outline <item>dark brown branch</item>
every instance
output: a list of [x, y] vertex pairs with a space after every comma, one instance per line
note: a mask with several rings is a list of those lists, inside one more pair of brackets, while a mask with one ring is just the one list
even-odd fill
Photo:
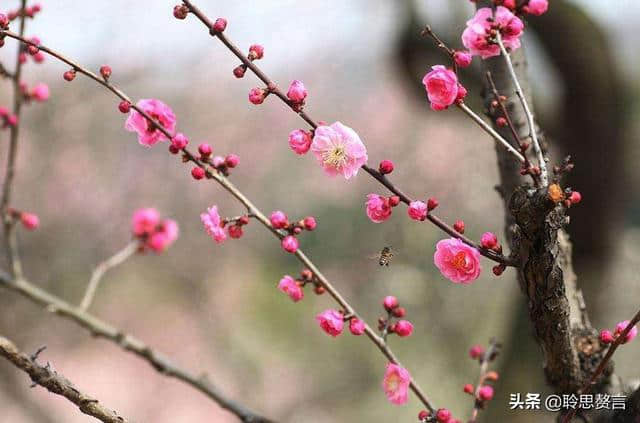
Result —
[[[197, 7], [189, 0], [182, 1], [187, 7], [209, 30], [210, 35], [217, 38], [249, 69], [266, 85], [270, 93], [274, 94], [286, 104], [293, 111], [297, 114], [314, 129], [319, 125], [303, 110], [298, 110], [294, 104], [287, 98], [285, 94], [253, 61], [249, 60], [229, 38], [225, 34], [214, 29], [214, 23]], [[456, 231], [450, 226], [436, 216], [429, 213], [433, 218], [427, 219], [446, 232], [451, 236], [457, 238], [479, 250], [481, 254], [493, 261], [509, 266], [515, 266], [518, 264], [509, 258], [495, 252], [481, 248], [478, 244], [463, 236]], [[362, 168], [392, 192], [399, 196], [402, 202], [408, 205], [412, 201], [410, 197], [405, 194], [402, 195], [396, 194], [400, 192], [388, 178], [382, 176], [375, 170], [363, 164]]]
[[20, 352], [16, 346], [10, 341], [0, 335], [0, 356], [2, 356], [29, 375], [34, 384], [40, 385], [50, 392], [64, 397], [77, 406], [82, 413], [86, 414], [106, 423], [125, 423], [129, 421], [120, 416], [115, 412], [105, 407], [96, 399], [80, 391], [68, 380], [64, 376], [53, 370], [50, 365], [42, 366], [36, 362], [37, 353], [32, 356]]
[[116, 328], [88, 313], [43, 290], [24, 279], [16, 280], [0, 269], [0, 286], [4, 286], [22, 295], [35, 303], [45, 307], [47, 311], [69, 319], [88, 331], [94, 336], [111, 341], [124, 350], [132, 353], [146, 361], [155, 369], [165, 376], [180, 380], [201, 392], [227, 410], [234, 414], [242, 421], [246, 423], [270, 423], [270, 420], [255, 413], [248, 409], [243, 405], [225, 397], [205, 376], [197, 377], [174, 363], [167, 357], [153, 349], [142, 341]]

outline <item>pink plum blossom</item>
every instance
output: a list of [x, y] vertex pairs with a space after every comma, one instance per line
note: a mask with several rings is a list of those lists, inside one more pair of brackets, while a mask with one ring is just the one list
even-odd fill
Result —
[[33, 87], [31, 91], [31, 97], [35, 100], [41, 102], [43, 102], [49, 99], [50, 95], [49, 87], [45, 84], [43, 83], [39, 83]]
[[20, 214], [20, 220], [22, 225], [28, 230], [34, 230], [38, 228], [40, 223], [39, 218], [36, 214], [24, 212], [23, 212], [21, 213]]
[[365, 322], [355, 317], [350, 320], [349, 325], [349, 329], [352, 334], [358, 336], [364, 334], [365, 330]]
[[316, 128], [312, 142], [311, 149], [327, 175], [334, 176], [340, 174], [349, 179], [357, 174], [360, 167], [366, 163], [368, 158], [366, 148], [357, 133], [352, 129], [339, 122], [336, 122], [329, 126], [322, 125]]
[[155, 232], [160, 222], [160, 214], [155, 208], [142, 208], [135, 211], [133, 216], [131, 225], [134, 236], [139, 237], [151, 234], [151, 233]]
[[497, 44], [489, 42], [490, 32], [495, 24], [498, 27], [505, 47], [515, 50], [520, 47], [520, 37], [524, 28], [524, 23], [508, 9], [502, 6], [498, 6], [494, 18], [493, 11], [489, 8], [482, 8], [478, 10], [473, 18], [467, 22], [467, 26], [462, 35], [462, 40], [463, 44], [469, 51], [472, 55], [479, 55], [484, 59], [491, 57], [500, 55], [500, 49]]
[[481, 237], [481, 244], [484, 248], [491, 249], [495, 248], [498, 244], [498, 240], [496, 235], [494, 233], [490, 232], [485, 232]]
[[249, 100], [252, 104], [257, 105], [262, 104], [267, 95], [268, 94], [266, 90], [259, 88], [252, 88], [249, 93]]
[[367, 195], [366, 208], [366, 213], [370, 220], [375, 223], [380, 223], [385, 221], [391, 216], [392, 212], [392, 208], [389, 203], [389, 199], [380, 195], [371, 193]]
[[323, 330], [328, 334], [333, 337], [335, 337], [341, 334], [343, 330], [344, 322], [343, 315], [338, 310], [329, 309], [324, 311], [316, 316], [316, 320], [319, 324], [322, 330]]
[[534, 15], [539, 16], [545, 13], [548, 9], [549, 3], [548, 5], [548, 0], [530, 0], [526, 6], [526, 11], [530, 14]]
[[398, 336], [403, 337], [409, 336], [412, 334], [413, 330], [413, 324], [407, 320], [399, 320], [395, 325], [395, 332]]
[[488, 385], [484, 385], [479, 389], [478, 394], [478, 398], [483, 401], [489, 401], [493, 398], [494, 394], [494, 390], [492, 386]]
[[295, 279], [288, 275], [285, 275], [279, 282], [278, 289], [289, 296], [294, 302], [298, 302], [303, 298], [304, 294], [302, 287], [298, 283]]
[[223, 228], [223, 223], [221, 218], [218, 212], [218, 209], [215, 205], [209, 208], [208, 208], [206, 213], [202, 213], [200, 217], [206, 231], [212, 238], [216, 243], [221, 243], [226, 240], [227, 236]]
[[301, 129], [298, 129], [293, 131], [289, 134], [288, 141], [290, 147], [296, 154], [301, 155], [306, 154], [309, 150], [311, 146], [312, 141], [310, 133]]
[[408, 391], [411, 380], [411, 377], [408, 371], [402, 367], [393, 363], [388, 363], [386, 369], [383, 380], [383, 389], [389, 401], [394, 404], [399, 405], [405, 404], [408, 399]]
[[287, 215], [283, 212], [278, 210], [271, 213], [270, 218], [270, 222], [272, 226], [276, 229], [281, 229], [287, 227], [289, 223], [288, 220]]
[[456, 74], [451, 70], [442, 65], [432, 66], [432, 70], [425, 75], [422, 82], [427, 92], [428, 98], [431, 104], [431, 108], [436, 111], [443, 110], [454, 103], [458, 97], [459, 85]]
[[412, 201], [409, 205], [408, 210], [408, 214], [411, 219], [416, 220], [422, 221], [427, 217], [428, 211], [428, 205], [421, 201]]
[[298, 80], [293, 80], [289, 88], [287, 93], [287, 97], [294, 103], [303, 103], [307, 95], [307, 91], [303, 83]]
[[471, 65], [473, 56], [469, 52], [465, 51], [456, 51], [454, 54], [454, 60], [458, 67], [467, 67]]
[[[627, 334], [623, 342], [621, 343], [626, 343], [631, 341], [632, 340], [636, 337], [638, 333], [638, 329], [636, 325], [635, 324]], [[620, 322], [616, 325], [615, 331], [615, 335], [618, 336], [622, 334], [622, 333], [626, 328], [629, 324], [630, 322], [629, 320], [625, 320]]]
[[611, 343], [615, 341], [615, 339], [611, 331], [609, 330], [602, 330], [599, 335], [600, 341], [606, 344], [607, 344]]
[[436, 251], [434, 255], [434, 263], [445, 277], [455, 283], [470, 284], [479, 277], [481, 271], [480, 260], [480, 254], [476, 249], [455, 238], [440, 240], [436, 246]]
[[[155, 144], [159, 141], [167, 141], [168, 139], [163, 132], [158, 129], [155, 125], [147, 120], [144, 116], [134, 109], [131, 109], [129, 116], [125, 124], [125, 130], [138, 133], [138, 140], [141, 145], [150, 146]], [[147, 113], [154, 121], [159, 123], [165, 130], [172, 134], [175, 132], [176, 123], [176, 119], [175, 115], [169, 106], [157, 99], [142, 99], [137, 103], [137, 107]]]
[[171, 219], [164, 219], [158, 228], [147, 240], [146, 245], [152, 250], [158, 253], [165, 251], [178, 237], [179, 231], [177, 223]]
[[292, 235], [288, 235], [283, 238], [281, 242], [281, 245], [284, 250], [290, 253], [295, 253], [297, 250], [299, 246], [299, 242], [297, 238]]

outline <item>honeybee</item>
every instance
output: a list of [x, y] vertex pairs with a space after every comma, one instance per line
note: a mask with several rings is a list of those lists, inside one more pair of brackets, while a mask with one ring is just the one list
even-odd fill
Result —
[[385, 246], [376, 254], [370, 257], [377, 260], [380, 266], [389, 266], [395, 254], [394, 249], [390, 246]]

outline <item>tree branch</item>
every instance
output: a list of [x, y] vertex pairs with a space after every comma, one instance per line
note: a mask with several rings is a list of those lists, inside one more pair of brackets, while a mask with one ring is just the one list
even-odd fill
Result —
[[0, 335], [0, 356], [2, 356], [29, 375], [34, 384], [40, 385], [45, 388], [50, 392], [64, 397], [77, 406], [82, 413], [86, 414], [106, 423], [126, 423], [129, 421], [120, 416], [115, 412], [106, 408], [100, 404], [98, 400], [83, 393], [73, 386], [74, 385], [62, 375], [53, 370], [49, 364], [42, 366], [36, 362], [37, 354], [33, 356], [29, 356], [19, 351], [15, 345], [9, 340]]
[[205, 376], [199, 377], [193, 375], [186, 370], [171, 362], [169, 358], [148, 346], [142, 341], [120, 330], [53, 295], [43, 290], [24, 279], [16, 280], [0, 269], [0, 286], [4, 286], [18, 293], [39, 305], [44, 306], [46, 310], [68, 319], [87, 330], [94, 336], [106, 339], [113, 342], [121, 348], [138, 356], [148, 362], [152, 367], [165, 376], [180, 380], [206, 395], [225, 409], [236, 415], [240, 420], [246, 423], [271, 423], [272, 421], [253, 412], [244, 406], [224, 396]]
[[[604, 355], [604, 349], [598, 338], [598, 332], [591, 326], [583, 299], [571, 261], [571, 243], [564, 229], [568, 222], [565, 209], [561, 206], [556, 206], [549, 198], [546, 188], [536, 190], [525, 184], [517, 168], [501, 149], [497, 149], [498, 160], [506, 215], [506, 232], [512, 251], [519, 256], [522, 265], [518, 273], [521, 288], [528, 299], [530, 319], [534, 325], [536, 338], [542, 349], [545, 372], [549, 384], [560, 393], [576, 393], [592, 373]], [[483, 73], [490, 71], [500, 94], [507, 96], [506, 107], [520, 139], [530, 136], [528, 114], [517, 100], [516, 92], [520, 91], [524, 98], [530, 95], [523, 47], [511, 53], [510, 59], [511, 67], [501, 56], [483, 60]], [[608, 366], [600, 383], [595, 389], [602, 391], [612, 382], [612, 367]], [[485, 81], [485, 104], [489, 105], [493, 99], [491, 86]], [[494, 125], [495, 129], [509, 140], [513, 138], [510, 128], [501, 128]], [[490, 1], [477, 1], [477, 7], [490, 7]], [[511, 77], [511, 69], [517, 77]]]
[[[183, 154], [183, 161], [193, 163], [204, 170], [207, 179], [212, 179], [216, 181], [235, 198], [246, 207], [249, 214], [253, 216], [278, 239], [282, 239], [284, 235], [272, 226], [268, 218], [239, 190], [233, 185], [229, 179], [208, 164], [199, 159], [185, 147], [181, 150]], [[295, 254], [299, 261], [314, 274], [319, 282], [336, 302], [342, 307], [346, 315], [357, 317], [364, 322], [365, 320], [358, 316], [354, 309], [305, 254], [302, 250], [298, 249]], [[36, 45], [40, 50], [58, 59], [71, 66], [78, 72], [87, 76], [108, 89], [121, 99], [132, 103], [127, 95], [108, 81], [99, 77], [94, 73], [60, 54], [42, 45]], [[388, 360], [398, 365], [402, 365], [387, 344], [370, 326], [365, 323], [365, 333]], [[92, 325], [88, 325], [88, 315], [73, 307], [63, 302], [63, 308], [57, 306], [53, 307], [53, 311], [71, 318], [83, 326], [91, 330], [96, 328]], [[475, 246], [475, 243], [457, 232], [434, 215], [430, 214], [426, 218], [452, 235]], [[410, 383], [410, 388], [423, 404], [434, 414], [435, 409], [426, 395], [416, 381], [412, 379]], [[394, 193], [401, 193], [386, 177], [374, 169], [364, 166], [365, 170]], [[134, 104], [130, 106], [143, 116], [168, 138], [173, 138], [173, 134], [169, 133], [159, 122]], [[39, 289], [23, 280], [16, 280], [11, 286], [24, 289], [16, 289], [33, 299], [34, 289]], [[507, 264], [514, 265], [514, 261], [478, 246], [480, 252], [498, 261]], [[108, 329], [96, 334], [122, 343], [122, 335], [113, 328]], [[148, 347], [134, 344], [122, 347], [148, 358]], [[30, 45], [36, 44], [9, 31], [0, 31], [0, 33]], [[406, 195], [402, 194], [401, 198], [407, 203], [411, 201]], [[40, 294], [52, 299], [51, 295], [41, 290]], [[46, 299], [40, 303], [48, 303]], [[63, 301], [54, 298], [58, 302]]]
[[100, 282], [104, 274], [110, 269], [122, 263], [136, 253], [139, 247], [139, 241], [131, 241], [127, 246], [106, 260], [100, 263], [95, 269], [92, 274], [84, 296], [80, 304], [80, 309], [85, 311], [90, 307]]
[[520, 100], [529, 127], [530, 135], [536, 155], [538, 160], [541, 173], [540, 174], [542, 185], [545, 188], [548, 184], [548, 175], [546, 163], [538, 138], [537, 131], [534, 121], [533, 113], [529, 107], [528, 102], [521, 87], [509, 54], [504, 46], [499, 30], [496, 35], [496, 39], [501, 51], [502, 56], [505, 60], [509, 74], [513, 82], [516, 94]]
[[[16, 53], [15, 70], [11, 75], [13, 96], [13, 113], [17, 120], [15, 124], [10, 127], [10, 138], [8, 156], [3, 187], [0, 202], [0, 216], [3, 222], [6, 252], [14, 276], [21, 277], [22, 273], [21, 261], [18, 252], [17, 240], [15, 232], [15, 220], [11, 219], [8, 212], [11, 198], [12, 186], [15, 174], [15, 166], [17, 158], [19, 130], [21, 122], [20, 116], [23, 96], [20, 88], [22, 69], [22, 63], [20, 59], [20, 55], [23, 47], [19, 46]], [[22, 38], [25, 32], [26, 16], [24, 12], [27, 1], [21, 0], [19, 34]]]
[[[210, 35], [217, 38], [250, 70], [266, 85], [269, 92], [275, 95], [314, 129], [318, 127], [318, 123], [308, 115], [305, 111], [298, 108], [290, 101], [282, 90], [278, 88], [277, 84], [273, 81], [252, 61], [245, 57], [239, 49], [224, 33], [215, 31], [213, 22], [197, 7], [190, 0], [184, 0], [183, 3], [209, 30]], [[464, 236], [456, 231], [444, 221], [431, 213], [429, 213], [427, 219], [451, 236], [459, 239], [469, 245], [474, 247], [484, 256], [498, 263], [504, 264], [506, 266], [515, 266], [518, 264], [509, 258], [490, 250], [483, 248], [477, 243]], [[413, 200], [405, 194], [398, 194], [402, 192], [384, 175], [365, 164], [361, 168], [393, 193], [399, 196], [402, 202], [408, 205]]]

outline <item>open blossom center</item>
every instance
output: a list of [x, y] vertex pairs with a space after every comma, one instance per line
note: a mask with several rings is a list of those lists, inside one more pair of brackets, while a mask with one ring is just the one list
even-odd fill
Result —
[[387, 390], [391, 391], [395, 391], [399, 388], [400, 382], [398, 375], [394, 374], [393, 374], [387, 379], [386, 384]]
[[451, 263], [455, 268], [459, 270], [463, 270], [465, 269], [467, 264], [466, 261], [466, 254], [463, 252], [458, 252], [453, 258], [451, 262]]
[[344, 145], [338, 145], [323, 154], [323, 160], [324, 164], [334, 167], [337, 169], [339, 169], [346, 164], [347, 160], [347, 156], [346, 151]]

